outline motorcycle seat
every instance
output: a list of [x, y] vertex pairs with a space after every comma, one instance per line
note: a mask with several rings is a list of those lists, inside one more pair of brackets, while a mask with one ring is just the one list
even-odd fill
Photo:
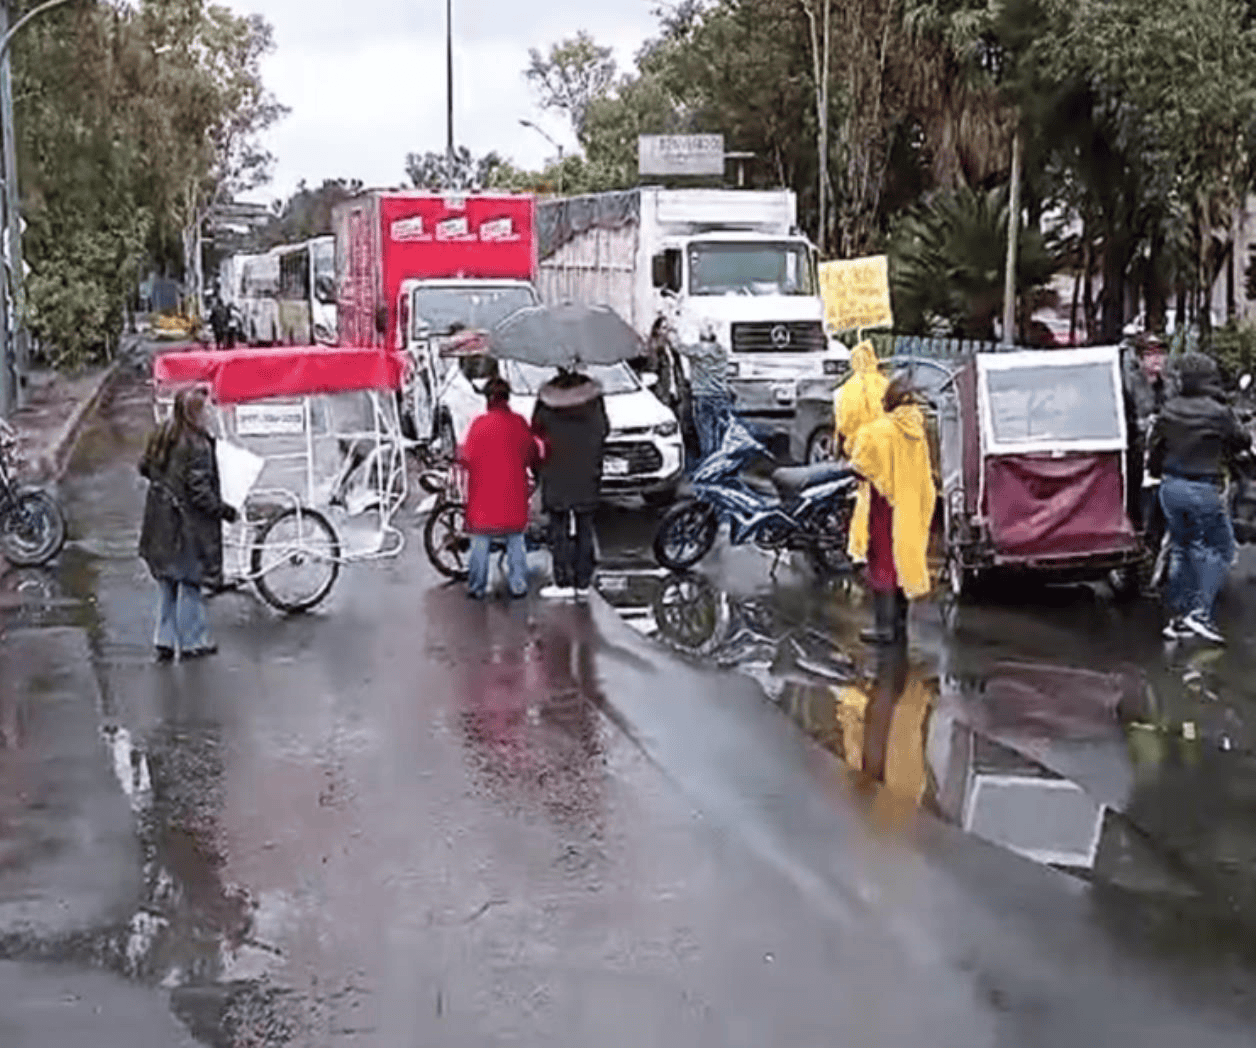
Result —
[[851, 476], [853, 471], [849, 467], [836, 463], [823, 463], [814, 465], [778, 468], [772, 472], [771, 479], [780, 497], [784, 499], [791, 498], [810, 486]]

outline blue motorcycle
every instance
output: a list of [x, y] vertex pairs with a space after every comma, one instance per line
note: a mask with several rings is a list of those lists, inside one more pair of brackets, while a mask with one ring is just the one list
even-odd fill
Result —
[[758, 440], [735, 417], [727, 427], [721, 447], [698, 466], [692, 477], [692, 496], [672, 507], [661, 519], [652, 547], [657, 560], [666, 569], [683, 572], [703, 558], [714, 545], [721, 523], [727, 522], [732, 545], [751, 544], [778, 555], [791, 551], [802, 551], [819, 574], [830, 577], [848, 572], [851, 566], [846, 551], [858, 480], [850, 469], [831, 463], [808, 466], [775, 468], [769, 476], [776, 496], [755, 489], [743, 477], [744, 468], [757, 457], [772, 457]]

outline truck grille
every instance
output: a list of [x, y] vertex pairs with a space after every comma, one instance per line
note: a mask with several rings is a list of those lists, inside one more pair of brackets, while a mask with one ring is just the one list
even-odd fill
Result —
[[822, 323], [818, 321], [734, 323], [730, 326], [733, 352], [809, 352], [826, 350], [827, 344]]
[[[663, 459], [661, 453], [653, 443], [645, 442], [607, 442], [604, 455], [628, 460], [628, 476], [655, 472], [663, 467]], [[614, 476], [610, 476], [606, 479], [615, 480]]]

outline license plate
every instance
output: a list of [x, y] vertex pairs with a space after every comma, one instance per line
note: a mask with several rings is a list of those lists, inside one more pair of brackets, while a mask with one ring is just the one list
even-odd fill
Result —
[[610, 457], [604, 460], [603, 467], [604, 475], [611, 476], [626, 476], [629, 472], [629, 463], [627, 459]]
[[796, 386], [792, 383], [781, 383], [775, 385], [773, 388], [774, 397], [778, 403], [786, 403], [793, 404], [796, 398]]

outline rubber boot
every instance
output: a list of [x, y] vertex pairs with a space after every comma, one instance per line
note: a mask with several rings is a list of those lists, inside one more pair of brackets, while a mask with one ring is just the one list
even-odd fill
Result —
[[862, 641], [868, 644], [892, 644], [895, 639], [896, 598], [894, 592], [873, 592], [874, 627], [862, 630], [860, 636]]
[[903, 590], [897, 589], [894, 594], [895, 605], [894, 612], [894, 638], [896, 643], [906, 644], [908, 635], [908, 623], [910, 602]]

